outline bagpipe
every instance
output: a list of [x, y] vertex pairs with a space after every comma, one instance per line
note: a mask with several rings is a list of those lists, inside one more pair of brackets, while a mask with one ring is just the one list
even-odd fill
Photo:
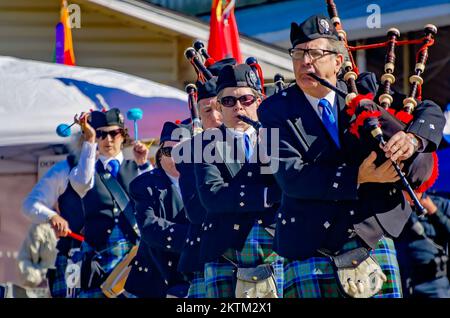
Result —
[[[216, 76], [208, 68], [214, 65], [216, 62], [208, 53], [202, 41], [197, 40], [193, 43], [193, 47], [190, 47], [185, 50], [184, 54], [186, 58], [193, 67], [197, 75], [197, 82], [204, 84]], [[191, 117], [191, 121], [193, 126], [194, 135], [201, 131], [201, 120], [199, 119], [197, 105], [197, 87], [192, 83], [187, 85], [185, 89], [188, 94], [188, 105]], [[248, 57], [245, 62], [246, 64], [250, 66], [256, 76], [256, 89], [261, 96], [262, 99], [266, 98], [266, 93], [263, 73], [260, 65], [255, 57]], [[274, 77], [274, 94], [286, 88], [284, 81], [284, 76], [280, 74], [276, 74]], [[254, 127], [257, 132], [262, 126], [260, 122], [251, 119], [245, 116], [239, 115], [238, 117], [244, 122]]]
[[[436, 26], [429, 24], [424, 27], [424, 37], [414, 40], [399, 41], [400, 34], [399, 30], [392, 28], [388, 30], [386, 42], [360, 46], [352, 46], [348, 45], [346, 33], [343, 29], [334, 0], [326, 0], [328, 14], [348, 54], [348, 58], [344, 61], [342, 69], [342, 78], [348, 89], [344, 91], [313, 74], [308, 74], [321, 84], [333, 90], [340, 96], [344, 98], [347, 106], [346, 113], [353, 118], [349, 131], [361, 141], [358, 151], [364, 157], [374, 150], [379, 154], [384, 154], [379, 147], [374, 147], [374, 142], [368, 142], [367, 138], [372, 138], [376, 141], [375, 145], [383, 145], [395, 134], [400, 131], [405, 131], [414, 118], [414, 111], [421, 99], [421, 88], [423, 81], [421, 75], [424, 71], [428, 56], [428, 48], [434, 44], [434, 37], [437, 33]], [[427, 213], [420, 203], [415, 192], [423, 192], [433, 184], [437, 177], [437, 157], [435, 153], [416, 153], [404, 163], [403, 172], [397, 162], [392, 162], [406, 190], [421, 213]], [[374, 101], [375, 97], [372, 93], [363, 95], [358, 92], [357, 82], [359, 71], [352, 56], [352, 52], [364, 49], [372, 49], [386, 46], [384, 73], [381, 77], [377, 94], [379, 105]], [[395, 49], [398, 45], [422, 44], [416, 56], [416, 62], [414, 73], [409, 79], [411, 86], [410, 92], [403, 100], [403, 105], [400, 110], [393, 107], [393, 99], [391, 87], [395, 80], [394, 72], [395, 68]]]

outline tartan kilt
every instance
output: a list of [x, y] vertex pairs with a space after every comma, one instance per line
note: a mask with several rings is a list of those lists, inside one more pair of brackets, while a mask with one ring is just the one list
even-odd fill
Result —
[[191, 281], [190, 282], [187, 298], [205, 298], [206, 296], [205, 284], [204, 273], [203, 271], [198, 271], [193, 273], [193, 277]]
[[[98, 256], [102, 256], [96, 258], [102, 268], [106, 274], [104, 276], [104, 280], [110, 274], [115, 267], [131, 249], [133, 245], [130, 241], [127, 240], [117, 224], [110, 235], [105, 248], [100, 251], [96, 251], [84, 241], [81, 246], [81, 251], [86, 254], [94, 252]], [[104, 298], [106, 297], [99, 286], [93, 286], [92, 288], [86, 289], [82, 288], [78, 298]]]
[[[65, 273], [68, 262], [68, 256], [58, 253], [55, 262], [55, 276], [52, 285], [50, 286], [51, 294], [52, 298], [67, 298], [67, 287], [65, 277]], [[77, 298], [81, 288], [75, 288], [74, 293], [72, 298]]]
[[273, 237], [260, 225], [255, 223], [246, 239], [243, 249], [239, 251], [232, 249], [225, 250], [224, 256], [228, 259], [222, 257], [215, 261], [206, 263], [204, 268], [205, 290], [205, 294], [206, 298], [235, 298], [235, 277], [236, 268], [229, 260], [241, 267], [255, 267], [262, 264], [272, 264], [273, 269], [277, 286], [278, 297], [283, 298], [284, 278], [284, 259], [273, 251]]
[[[340, 298], [344, 297], [340, 291], [336, 279], [334, 269], [330, 260], [326, 257], [313, 257], [303, 261], [286, 261], [285, 270], [285, 283], [284, 298]], [[376, 248], [369, 253], [376, 259], [387, 279], [382, 288], [373, 298], [401, 298], [402, 296], [400, 273], [396, 255], [396, 251], [392, 239], [386, 238], [382, 238], [378, 243]], [[344, 244], [342, 251], [343, 252], [362, 246], [357, 239]]]

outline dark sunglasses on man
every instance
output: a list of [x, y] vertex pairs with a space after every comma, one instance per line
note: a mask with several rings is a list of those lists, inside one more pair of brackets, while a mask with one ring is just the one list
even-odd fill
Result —
[[106, 138], [109, 134], [113, 140], [116, 136], [120, 134], [121, 135], [123, 135], [123, 129], [121, 128], [117, 128], [119, 129], [112, 130], [110, 131], [96, 130], [96, 138], [100, 139], [101, 138], [102, 140]]
[[239, 101], [241, 105], [247, 107], [251, 105], [255, 102], [257, 98], [253, 95], [251, 94], [247, 94], [239, 97], [238, 98], [233, 96], [225, 96], [220, 99], [220, 103], [225, 107], [233, 107], [236, 105], [237, 101]]
[[171, 154], [173, 147], [164, 147], [160, 148], [160, 150], [161, 154], [167, 157], [171, 157]]

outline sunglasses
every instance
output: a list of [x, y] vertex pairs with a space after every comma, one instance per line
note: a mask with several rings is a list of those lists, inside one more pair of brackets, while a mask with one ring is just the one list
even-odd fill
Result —
[[119, 128], [119, 129], [109, 131], [97, 130], [96, 131], [96, 138], [101, 139], [99, 138], [104, 139], [109, 135], [110, 135], [112, 139], [115, 139], [116, 136], [120, 134], [121, 135], [123, 135], [123, 129]]
[[255, 102], [257, 98], [254, 95], [250, 94], [245, 94], [247, 95], [243, 95], [238, 98], [237, 98], [233, 96], [227, 96], [223, 97], [220, 99], [220, 103], [225, 107], [232, 107], [236, 105], [237, 101], [239, 101], [241, 105], [247, 107], [251, 105]]
[[171, 157], [171, 154], [173, 147], [164, 147], [160, 148], [160, 150], [161, 154], [167, 157]]

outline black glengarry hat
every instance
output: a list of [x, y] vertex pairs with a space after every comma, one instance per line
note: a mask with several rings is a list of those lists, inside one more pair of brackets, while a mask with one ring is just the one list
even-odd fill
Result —
[[197, 81], [196, 85], [197, 87], [197, 98], [199, 102], [202, 99], [213, 97], [217, 95], [216, 91], [217, 77], [213, 77], [213, 78], [209, 80], [204, 83]]
[[[184, 140], [183, 136], [184, 137], [190, 138], [190, 131], [187, 125], [182, 124], [178, 124], [168, 121], [164, 123], [161, 133], [160, 138], [160, 144], [161, 144], [166, 141], [173, 141], [178, 142]], [[181, 129], [184, 129], [187, 131], [182, 131]], [[177, 131], [174, 131], [178, 129], [180, 129], [181, 130]]]
[[105, 112], [101, 111], [95, 111], [91, 112], [89, 120], [88, 120], [90, 125], [95, 129], [97, 129], [101, 127], [111, 126], [115, 126], [116, 125], [122, 128], [124, 128], [124, 118], [119, 109], [115, 108], [113, 108]]
[[232, 65], [227, 65], [223, 67], [219, 74], [217, 82], [217, 88], [216, 90], [218, 94], [222, 89], [229, 87], [249, 87], [257, 90], [257, 76], [249, 65], [245, 64], [239, 64], [234, 66]]
[[338, 34], [333, 24], [330, 19], [322, 15], [313, 15], [308, 18], [300, 24], [298, 25], [294, 22], [291, 23], [290, 40], [291, 40], [292, 48], [299, 44], [311, 41], [312, 40], [320, 38], [328, 38], [332, 39], [339, 40]]
[[213, 76], [218, 76], [220, 72], [225, 65], [236, 65], [237, 63], [236, 59], [232, 58], [227, 58], [220, 60], [211, 65], [207, 67], [210, 72], [211, 72]]

